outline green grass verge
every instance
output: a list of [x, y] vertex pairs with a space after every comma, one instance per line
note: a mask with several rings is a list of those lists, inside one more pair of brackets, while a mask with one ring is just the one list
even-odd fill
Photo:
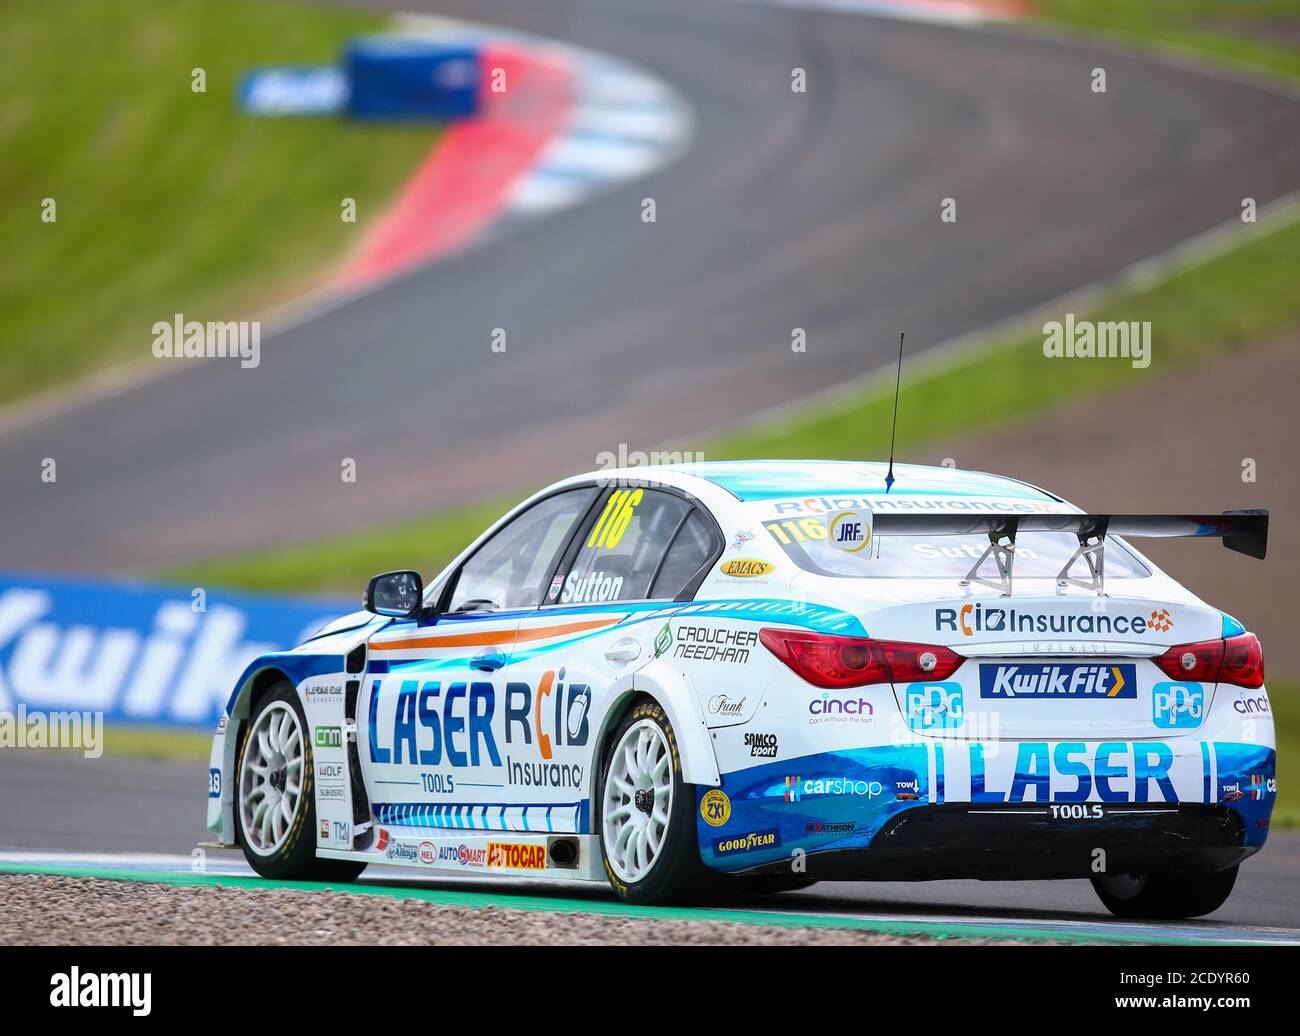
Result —
[[1292, 79], [1300, 78], [1300, 49], [1296, 45], [1300, 13], [1295, 0], [1075, 0], [1035, 0], [1036, 13], [1045, 21], [1064, 26], [1085, 36], [1099, 30], [1154, 46], [1178, 48], [1255, 71], [1262, 70]]
[[1277, 778], [1278, 796], [1272, 822], [1275, 827], [1300, 828], [1300, 685], [1289, 680], [1268, 680], [1267, 685], [1275, 720], [1278, 766]]
[[168, 759], [209, 759], [213, 734], [209, 731], [179, 730], [170, 728], [128, 725], [106, 725], [104, 731], [104, 755], [126, 755], [143, 758]]
[[[240, 74], [256, 66], [333, 63], [349, 37], [383, 28], [387, 17], [267, 0], [57, 0], [9, 0], [0, 37], [0, 155], [0, 285], [0, 404], [107, 366], [150, 355], [153, 323], [180, 311], [192, 320], [243, 319], [303, 288], [346, 251], [435, 141], [435, 126], [370, 126], [329, 118], [253, 118], [238, 111], [233, 97]], [[357, 199], [358, 223], [344, 224], [340, 217], [343, 197]], [[191, 72], [206, 70], [206, 93], [191, 91]], [[41, 221], [46, 197], [57, 204], [57, 222]]]

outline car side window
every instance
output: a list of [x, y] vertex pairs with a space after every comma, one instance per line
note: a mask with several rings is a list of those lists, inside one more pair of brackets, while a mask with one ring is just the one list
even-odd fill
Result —
[[448, 606], [448, 612], [486, 611], [537, 606], [541, 600], [544, 580], [558, 552], [563, 549], [574, 526], [587, 511], [597, 491], [593, 486], [558, 493], [539, 501], [499, 530], [463, 564]]
[[651, 599], [674, 599], [686, 589], [704, 566], [709, 564], [719, 543], [711, 526], [700, 510], [694, 509], [679, 530], [668, 551], [650, 592]]
[[606, 499], [563, 578], [558, 574], [547, 592], [546, 604], [573, 604], [646, 599], [664, 556], [691, 508], [690, 503], [676, 495], [638, 487], [616, 489]]

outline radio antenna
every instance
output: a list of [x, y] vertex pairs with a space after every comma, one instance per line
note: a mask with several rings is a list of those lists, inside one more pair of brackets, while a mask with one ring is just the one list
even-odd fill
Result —
[[891, 433], [891, 441], [888, 472], [885, 479], [886, 487], [886, 494], [888, 494], [896, 480], [894, 476], [894, 460], [899, 393], [901, 382], [901, 370], [903, 355], [903, 348], [905, 332], [900, 332], [900, 339], [896, 380], [896, 386]]

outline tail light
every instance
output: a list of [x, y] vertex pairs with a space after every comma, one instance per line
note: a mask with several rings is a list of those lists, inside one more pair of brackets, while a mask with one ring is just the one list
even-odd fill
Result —
[[770, 628], [760, 630], [760, 640], [773, 654], [799, 676], [817, 687], [834, 689], [881, 683], [947, 679], [960, 667], [965, 658], [945, 647]]
[[1169, 677], [1176, 680], [1204, 682], [1224, 682], [1248, 688], [1261, 687], [1264, 681], [1262, 649], [1256, 636], [1249, 632], [1225, 639], [1217, 639], [1172, 647], [1152, 661]]

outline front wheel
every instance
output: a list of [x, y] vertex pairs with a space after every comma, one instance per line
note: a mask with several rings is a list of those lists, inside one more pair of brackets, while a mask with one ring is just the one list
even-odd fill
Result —
[[1234, 866], [1225, 870], [1209, 874], [1131, 874], [1109, 875], [1092, 879], [1093, 886], [1104, 905], [1116, 916], [1127, 918], [1166, 919], [1183, 919], [1209, 914], [1223, 905], [1232, 891], [1239, 868]]
[[315, 849], [314, 763], [306, 720], [292, 683], [284, 680], [270, 688], [257, 704], [239, 750], [236, 767], [235, 814], [238, 836], [246, 859], [255, 872], [266, 878], [347, 882], [356, 878], [366, 866], [360, 862], [316, 859]]
[[620, 898], [630, 903], [647, 904], [697, 899], [714, 889], [714, 876], [700, 861], [694, 815], [694, 788], [683, 781], [674, 733], [665, 711], [655, 702], [645, 701], [631, 708], [612, 733], [601, 779], [600, 818], [601, 845], [607, 877]]

